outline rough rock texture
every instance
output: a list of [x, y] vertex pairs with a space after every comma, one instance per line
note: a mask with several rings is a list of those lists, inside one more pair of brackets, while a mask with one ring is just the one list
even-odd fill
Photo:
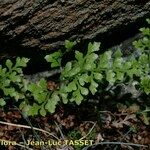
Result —
[[150, 0], [0, 0], [0, 47], [4, 48], [15, 47], [13, 48], [20, 47], [28, 49], [49, 50], [57, 48], [62, 45], [65, 39], [75, 39], [79, 41], [82, 40], [93, 39], [105, 33], [112, 32], [118, 28], [122, 28], [132, 23], [136, 22], [149, 16], [150, 14]]

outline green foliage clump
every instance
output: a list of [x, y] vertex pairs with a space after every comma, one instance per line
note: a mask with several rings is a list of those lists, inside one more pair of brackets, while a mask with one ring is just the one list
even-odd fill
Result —
[[23, 91], [24, 89], [23, 78], [23, 74], [22, 69], [27, 66], [27, 62], [30, 60], [26, 58], [20, 58], [18, 57], [15, 64], [13, 64], [11, 60], [8, 59], [5, 64], [6, 67], [2, 67], [0, 64], [0, 89], [1, 93], [0, 97], [0, 106], [4, 106], [6, 104], [5, 99], [7, 99], [9, 97], [14, 98], [17, 102], [20, 99], [24, 99], [24, 95]]
[[56, 108], [56, 106], [60, 100], [60, 96], [59, 98], [57, 91], [49, 91], [47, 88], [47, 83], [45, 79], [41, 79], [39, 82], [35, 83], [28, 83], [27, 87], [26, 96], [26, 100], [24, 101], [20, 104], [20, 108], [25, 114], [26, 115], [32, 115], [32, 116], [40, 114], [40, 115], [45, 116], [47, 112], [54, 113]]
[[[40, 113], [43, 117], [48, 113], [46, 112], [54, 113], [58, 103], [63, 103], [65, 104], [74, 102], [79, 106], [83, 100], [85, 100], [87, 95], [91, 94], [93, 95], [97, 92], [103, 92], [104, 88], [100, 85], [104, 84], [110, 86], [115, 86], [121, 83], [126, 84], [136, 81], [139, 86], [139, 91], [143, 90], [147, 95], [150, 94], [150, 28], [142, 28], [141, 31], [144, 37], [133, 43], [136, 49], [136, 51], [129, 56], [124, 57], [122, 53], [119, 49], [114, 52], [110, 51], [111, 50], [107, 51], [102, 54], [98, 55], [98, 51], [100, 50], [100, 43], [96, 42], [88, 44], [87, 53], [85, 54], [79, 51], [75, 50], [75, 59], [71, 61], [67, 62], [65, 66], [61, 66], [62, 58], [64, 53], [60, 50], [49, 55], [45, 57], [46, 61], [51, 63], [51, 68], [59, 67], [61, 71], [59, 87], [51, 92], [47, 88], [47, 83], [45, 79], [41, 79], [38, 83], [33, 83], [28, 81], [23, 78], [22, 68], [27, 66], [28, 59], [24, 58], [17, 58], [15, 66], [10, 60], [6, 60], [6, 68], [2, 68], [0, 65], [0, 85], [1, 93], [0, 105], [3, 106], [6, 104], [5, 97], [12, 97], [17, 101], [21, 99], [20, 105], [20, 109], [27, 115], [37, 115]], [[66, 52], [70, 51], [76, 43], [75, 42], [65, 41]], [[150, 19], [146, 21], [150, 23]]]

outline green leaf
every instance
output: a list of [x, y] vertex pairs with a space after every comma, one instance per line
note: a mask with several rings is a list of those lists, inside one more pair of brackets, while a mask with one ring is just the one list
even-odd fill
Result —
[[29, 115], [32, 115], [28, 113], [30, 112], [29, 111], [32, 107], [33, 106], [29, 105], [24, 101], [19, 105], [19, 109], [22, 110], [23, 116], [25, 116], [25, 117]]
[[145, 54], [143, 54], [139, 57], [139, 61], [141, 65], [147, 64], [148, 66], [149, 60], [148, 55], [144, 53]]
[[11, 69], [13, 65], [12, 61], [8, 59], [6, 61], [6, 66], [9, 68], [7, 69]]
[[77, 51], [75, 51], [75, 57], [79, 62], [84, 61], [83, 58], [83, 54], [81, 52]]
[[29, 91], [35, 93], [33, 92], [39, 90], [40, 92], [39, 86], [38, 88], [37, 84], [33, 83], [31, 83], [28, 85], [28, 89]]
[[132, 65], [131, 62], [126, 61], [124, 64], [123, 69], [126, 70], [130, 69]]
[[38, 91], [37, 91], [33, 93], [34, 98], [39, 104], [45, 101], [47, 96], [47, 92], [44, 92], [42, 93]]
[[21, 82], [21, 76], [19, 74], [18, 76], [16, 72], [12, 72], [9, 76], [9, 79], [13, 82]]
[[115, 58], [120, 58], [122, 55], [121, 49], [118, 48], [115, 52], [114, 55]]
[[70, 102], [71, 102], [75, 101], [77, 105], [78, 104], [79, 106], [79, 103], [80, 105], [83, 99], [83, 97], [80, 92], [80, 91], [79, 87], [76, 91], [74, 91], [70, 100]]
[[26, 67], [29, 60], [28, 58], [24, 58], [23, 56], [23, 58], [17, 57], [15, 67], [13, 68], [22, 67]]
[[114, 68], [122, 68], [123, 58], [115, 58], [113, 65]]
[[98, 55], [94, 53], [92, 53], [86, 57], [86, 62], [90, 64], [91, 62], [93, 64], [96, 59], [97, 61]]
[[78, 74], [81, 70], [80, 66], [78, 65], [74, 66], [68, 73], [68, 76], [71, 77]]
[[65, 67], [65, 71], [67, 72], [71, 70], [72, 68], [72, 63], [70, 62], [68, 62]]
[[82, 75], [78, 77], [79, 83], [81, 86], [84, 86], [84, 84], [90, 82], [90, 77], [85, 73], [86, 74], [82, 74]]
[[56, 108], [57, 103], [58, 105], [58, 101], [60, 101], [60, 100], [59, 96], [55, 93], [53, 93], [51, 97], [50, 99], [49, 97], [47, 104], [46, 103], [45, 107], [50, 113], [54, 113]]
[[51, 64], [52, 69], [53, 68], [61, 66], [60, 65], [60, 61], [58, 61], [54, 60]]
[[13, 67], [13, 71], [16, 71], [20, 76], [24, 76], [23, 75], [22, 67], [20, 68]]
[[99, 51], [100, 47], [100, 44], [102, 43], [98, 42], [94, 42], [93, 45], [93, 52], [98, 51]]
[[80, 105], [83, 99], [83, 97], [80, 93], [76, 96], [75, 101], [77, 105]]
[[27, 105], [26, 102], [27, 101], [22, 101], [19, 106], [20, 111], [21, 110]]
[[98, 57], [98, 55], [94, 53], [92, 53], [86, 57], [86, 62], [84, 66], [84, 69], [86, 70], [90, 70], [93, 71], [91, 70], [96, 68], [96, 62], [95, 62]]
[[15, 88], [11, 88], [13, 87], [9, 88], [4, 88], [3, 90], [5, 95], [8, 96], [9, 95], [13, 97], [14, 95], [15, 97], [14, 93], [15, 95]]
[[150, 94], [150, 76], [146, 76], [148, 77], [144, 77], [141, 81], [141, 87], [142, 87], [144, 91], [147, 95]]
[[110, 62], [112, 53], [111, 51], [106, 51], [104, 54], [100, 55], [99, 62], [99, 68], [105, 68], [105, 69], [110, 67], [111, 63], [111, 60]]
[[2, 68], [0, 65], [0, 76], [2, 77], [6, 77], [6, 73], [7, 69], [6, 68]]
[[94, 78], [99, 81], [101, 81], [103, 77], [104, 76], [100, 73], [94, 73]]
[[60, 95], [62, 98], [63, 103], [66, 104], [68, 103], [68, 97], [67, 99], [68, 95], [67, 93], [60, 93]]
[[150, 24], [150, 19], [146, 19], [147, 23]]
[[126, 72], [127, 74], [130, 78], [133, 78], [133, 75], [140, 76], [141, 72], [140, 70], [136, 68], [133, 68], [131, 69]]
[[65, 48], [70, 50], [71, 49], [76, 45], [76, 42], [74, 42], [76, 41], [72, 42], [68, 40], [65, 40]]
[[97, 90], [98, 84], [93, 80], [91, 80], [91, 83], [89, 89], [93, 95], [97, 92]]
[[93, 44], [90, 42], [88, 45], [88, 52], [87, 53], [89, 54], [93, 52]]
[[3, 91], [6, 97], [7, 96], [14, 97], [17, 102], [20, 97], [20, 95], [16, 90], [15, 92], [15, 88], [10, 87], [12, 88], [3, 88]]
[[88, 89], [80, 86], [80, 90], [82, 95], [88, 95], [89, 92]]
[[46, 55], [45, 58], [47, 62], [52, 62], [56, 59], [60, 58], [62, 55], [61, 51], [56, 51], [58, 52], [55, 52], [49, 55]]
[[45, 101], [48, 94], [47, 88], [47, 84], [45, 79], [39, 79], [41, 80], [37, 83], [31, 83], [29, 84], [27, 89], [30, 91], [33, 96], [36, 102], [37, 101], [39, 104]]
[[41, 106], [37, 105], [39, 104], [34, 103], [33, 106], [30, 107], [28, 113], [29, 115], [34, 116], [39, 114], [39, 112], [38, 112]]
[[46, 111], [44, 107], [44, 105], [42, 105], [42, 106], [39, 112], [40, 112], [40, 113], [44, 118], [46, 115]]
[[67, 92], [75, 91], [77, 89], [76, 82], [74, 79], [73, 81], [68, 84], [68, 89], [69, 91]]
[[91, 41], [88, 45], [88, 50], [87, 54], [89, 54], [96, 51], [99, 51], [100, 45], [100, 43], [98, 42], [94, 42], [92, 45]]
[[2, 106], [6, 105], [6, 103], [4, 99], [2, 98], [0, 98], [0, 106], [4, 107]]
[[55, 67], [59, 67], [61, 64], [61, 60], [62, 54], [60, 50], [58, 51], [53, 53], [49, 55], [46, 55], [45, 57], [46, 61], [51, 63], [51, 67], [54, 68]]
[[9, 79], [5, 79], [7, 80], [4, 80], [2, 84], [3, 84], [3, 87], [11, 86], [10, 85], [11, 80]]
[[106, 79], [110, 84], [114, 84], [115, 80], [116, 82], [115, 73], [112, 71], [114, 70], [110, 70], [106, 71]]
[[62, 72], [62, 76], [67, 77], [69, 76], [68, 73], [72, 68], [72, 62], [68, 62], [65, 66]]
[[40, 80], [38, 83], [39, 86], [44, 90], [48, 89], [47, 88], [47, 83], [45, 79], [43, 78], [41, 79]]
[[71, 102], [72, 102], [76, 101], [75, 97], [73, 97], [68, 100]]
[[143, 33], [141, 34], [148, 35], [149, 37], [150, 33], [150, 28], [144, 28], [146, 27], [142, 28], [139, 30]]
[[124, 77], [124, 73], [118, 71], [117, 73], [116, 71], [116, 80], [118, 80], [123, 81]]
[[56, 59], [53, 59], [53, 54], [49, 54], [51, 55], [46, 55], [45, 58], [47, 62], [52, 62]]

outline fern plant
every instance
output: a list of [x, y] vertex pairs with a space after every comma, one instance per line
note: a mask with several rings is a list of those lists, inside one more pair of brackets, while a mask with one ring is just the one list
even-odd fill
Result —
[[[74, 102], [78, 105], [80, 105], [82, 101], [86, 99], [86, 96], [90, 94], [95, 95], [96, 92], [103, 92], [104, 90], [100, 85], [105, 84], [112, 87], [122, 83], [127, 85], [132, 82], [136, 81], [139, 86], [139, 91], [142, 90], [148, 95], [150, 94], [150, 28], [142, 28], [141, 31], [144, 37], [133, 43], [136, 49], [130, 56], [124, 57], [122, 53], [119, 49], [114, 52], [110, 51], [111, 50], [107, 51], [102, 54], [98, 55], [98, 51], [100, 50], [100, 43], [96, 42], [88, 44], [87, 53], [85, 54], [79, 51], [75, 51], [75, 59], [71, 61], [67, 62], [65, 66], [61, 66], [62, 56], [67, 52], [71, 50], [76, 43], [75, 42], [65, 41], [66, 52], [63, 52], [60, 50], [49, 55], [45, 56], [46, 61], [51, 63], [52, 68], [58, 67], [61, 71], [59, 81], [59, 85], [57, 89], [49, 91], [47, 87], [47, 82], [44, 78], [37, 82], [38, 83], [33, 83], [23, 78], [22, 68], [27, 66], [28, 58], [17, 58], [15, 65], [9, 60], [7, 60], [4, 68], [0, 65], [0, 88], [1, 92], [0, 105], [3, 106], [6, 104], [5, 98], [9, 97], [13, 97], [16, 101], [20, 100], [20, 104], [19, 108], [23, 111], [25, 115], [32, 115], [32, 116], [40, 114], [40, 115], [44, 116], [48, 113], [54, 113], [57, 105], [60, 103], [64, 103], [65, 104]], [[147, 20], [149, 24], [150, 20]]]
[[7, 97], [9, 97], [14, 98], [17, 102], [20, 99], [24, 99], [24, 93], [21, 91], [24, 89], [23, 78], [23, 74], [22, 69], [27, 66], [27, 62], [30, 60], [26, 58], [20, 58], [18, 57], [15, 64], [13, 64], [11, 60], [8, 59], [5, 64], [6, 67], [2, 67], [0, 64], [0, 87], [1, 95], [0, 102], [0, 106], [4, 106], [6, 104], [5, 99], [7, 99]]
[[[97, 54], [100, 48], [100, 43], [89, 43], [87, 53], [86, 55], [78, 51], [75, 51], [75, 56], [76, 60], [67, 63], [64, 68], [61, 68], [60, 82], [60, 86], [58, 92], [59, 100], [62, 99], [63, 103], [75, 102], [79, 105], [85, 97], [87, 95], [90, 93], [94, 95], [100, 88], [101, 83], [107, 83], [112, 86], [116, 85], [120, 83], [128, 84], [133, 81], [136, 80], [140, 87], [139, 91], [142, 89], [146, 94], [150, 93], [150, 86], [149, 82], [150, 76], [150, 44], [150, 28], [143, 28], [139, 30], [143, 33], [143, 38], [138, 41], [133, 42], [137, 50], [131, 55], [124, 58], [121, 50], [117, 49], [115, 53], [112, 53], [112, 51], [107, 51], [100, 55]], [[57, 54], [55, 51], [55, 53], [48, 55], [45, 57], [47, 61], [53, 63], [51, 57]], [[60, 50], [59, 52], [59, 64], [57, 64], [57, 67], [60, 67], [61, 63], [61, 58], [62, 54]], [[137, 53], [139, 55], [134, 55]], [[103, 91], [103, 89], [100, 90]], [[149, 24], [149, 20], [148, 21]]]

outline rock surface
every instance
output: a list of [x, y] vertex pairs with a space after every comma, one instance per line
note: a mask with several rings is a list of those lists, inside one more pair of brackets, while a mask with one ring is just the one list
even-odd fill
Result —
[[21, 48], [25, 50], [31, 49], [36, 50], [48, 50], [56, 49], [63, 44], [65, 39], [72, 39], [80, 41], [96, 39], [97, 38], [104, 40], [106, 34], [119, 34], [122, 36], [125, 31], [122, 31], [130, 28], [130, 31], [138, 27], [131, 28], [133, 23], [137, 23], [137, 26], [147, 17], [150, 15], [150, 1], [148, 0], [96, 0], [36, 0], [0, 0], [0, 47], [8, 49], [16, 49]]

